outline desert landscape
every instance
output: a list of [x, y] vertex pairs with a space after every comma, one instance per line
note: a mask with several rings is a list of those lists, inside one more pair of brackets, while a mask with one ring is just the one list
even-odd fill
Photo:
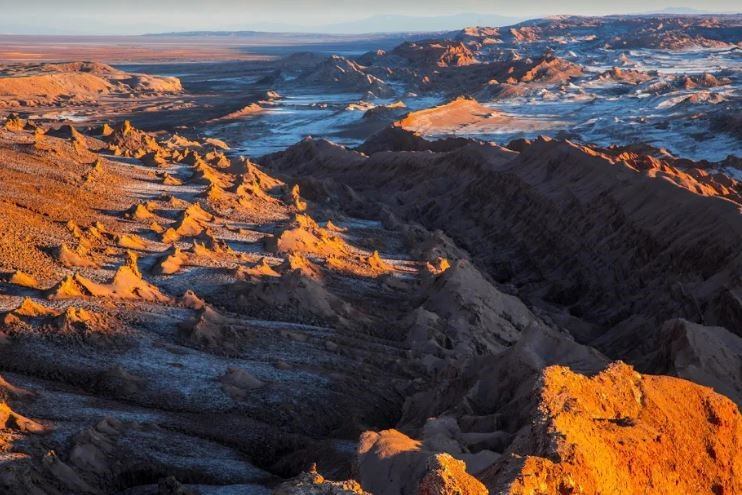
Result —
[[0, 493], [11, 495], [357, 495], [742, 494], [742, 14], [547, 16], [503, 26], [470, 26], [448, 31], [365, 34], [176, 31], [142, 36], [0, 35]]

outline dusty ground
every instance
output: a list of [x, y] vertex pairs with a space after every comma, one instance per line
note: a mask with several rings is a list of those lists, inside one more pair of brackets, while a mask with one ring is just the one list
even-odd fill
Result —
[[[65, 138], [3, 131], [3, 295], [3, 368], [14, 385], [29, 390], [21, 399], [23, 411], [53, 428], [55, 434], [10, 442], [4, 464], [6, 490], [74, 490], [84, 485], [106, 492], [152, 482], [172, 471], [191, 483], [267, 483], [302, 466], [311, 446], [321, 438], [329, 459], [344, 457], [341, 446], [370, 424], [389, 424], [398, 415], [409, 380], [418, 374], [412, 365], [393, 364], [405, 355], [403, 340], [385, 323], [391, 314], [405, 315], [426, 272], [424, 261], [410, 258], [401, 232], [383, 228], [379, 223], [356, 220], [334, 208], [315, 208], [282, 181], [263, 174], [251, 163], [231, 160], [194, 142], [163, 147], [132, 128], [117, 128], [110, 136]], [[105, 417], [115, 420], [113, 446], [93, 467], [78, 458], [81, 429], [92, 428]], [[24, 460], [9, 453], [32, 452], [41, 445], [59, 452], [66, 475], [53, 474], [31, 457]], [[109, 153], [107, 146], [124, 156], [154, 150], [162, 161], [153, 166]], [[223, 458], [202, 469], [192, 464], [198, 457], [214, 455], [217, 444]], [[176, 441], [188, 446], [187, 452], [165, 454], [160, 448]], [[119, 442], [144, 442], [153, 444], [133, 454]], [[226, 431], [241, 430], [239, 438], [227, 439]], [[316, 224], [309, 214], [332, 224]], [[81, 399], [87, 403], [86, 412], [78, 410]], [[343, 464], [331, 468], [343, 472]]]
[[396, 34], [340, 35], [274, 33], [242, 32], [235, 35], [216, 36], [193, 33], [187, 35], [173, 34], [134, 36], [60, 36], [0, 35], [0, 61], [9, 63], [60, 62], [75, 60], [95, 60], [110, 63], [177, 63], [185, 61], [250, 61], [271, 59], [289, 53], [310, 49], [328, 52], [348, 47], [361, 52], [377, 46], [393, 46], [406, 38], [415, 38], [421, 36]]

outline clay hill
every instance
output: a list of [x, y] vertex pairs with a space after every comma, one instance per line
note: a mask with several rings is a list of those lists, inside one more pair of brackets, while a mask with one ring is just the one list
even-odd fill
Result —
[[273, 69], [272, 73], [262, 78], [261, 82], [269, 85], [284, 84], [289, 81], [288, 86], [294, 89], [312, 89], [316, 91], [325, 90], [342, 93], [357, 93], [369, 98], [385, 98], [394, 96], [395, 92], [389, 85], [383, 74], [375, 75], [359, 60], [354, 60], [338, 55], [334, 55], [324, 58], [314, 53], [299, 52], [288, 56], [272, 64]]
[[109, 95], [152, 95], [178, 93], [182, 91], [182, 86], [177, 78], [128, 73], [104, 64], [91, 62], [77, 62], [73, 63], [25, 65], [12, 66], [0, 73], [0, 106], [22, 106], [26, 107], [78, 100], [90, 100]]
[[517, 129], [525, 131], [532, 131], [536, 129], [542, 129], [546, 126], [537, 119], [522, 118], [510, 116], [486, 106], [471, 98], [460, 97], [442, 105], [409, 113], [392, 125], [418, 134], [430, 136], [443, 136], [460, 134], [469, 135], [483, 134], [500, 128]]
[[442, 40], [436, 41], [406, 42], [396, 47], [387, 54], [376, 54], [398, 60], [397, 63], [424, 69], [430, 69], [436, 67], [465, 66], [477, 63], [474, 53], [462, 43], [455, 41]]

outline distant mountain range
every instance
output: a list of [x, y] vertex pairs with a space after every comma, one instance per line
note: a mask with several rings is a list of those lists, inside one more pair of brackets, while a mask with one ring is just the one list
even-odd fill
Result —
[[[494, 14], [476, 13], [462, 13], [452, 15], [436, 16], [379, 15], [357, 20], [318, 26], [309, 26], [275, 23], [264, 23], [259, 26], [247, 26], [245, 30], [239, 31], [215, 31], [211, 32], [247, 35], [270, 32], [275, 33], [293, 33], [339, 35], [375, 34], [384, 33], [406, 33], [439, 32], [460, 29], [466, 26], [500, 26], [511, 25], [527, 19], [527, 17], [513, 17]], [[186, 34], [206, 34], [205, 30]]]
[[526, 17], [513, 17], [494, 14], [472, 13], [461, 13], [452, 15], [438, 16], [378, 15], [359, 20], [329, 25], [320, 28], [323, 32], [332, 33], [363, 33], [386, 32], [420, 32], [443, 31], [457, 29], [467, 26], [500, 26], [511, 25], [527, 19]]
[[[278, 23], [264, 23], [259, 26], [247, 26], [244, 30], [234, 31], [202, 31], [167, 33], [156, 33], [171, 35], [227, 35], [245, 37], [259, 37], [268, 33], [294, 38], [298, 35], [325, 35], [329, 37], [335, 36], [339, 39], [363, 35], [365, 39], [371, 35], [382, 36], [390, 34], [434, 33], [457, 30], [469, 26], [486, 26], [491, 27], [510, 26], [531, 19], [539, 18], [506, 16], [488, 13], [460, 13], [451, 15], [433, 16], [380, 15], [338, 23], [316, 26], [307, 26]], [[732, 14], [733, 12], [717, 12], [681, 7], [669, 7], [661, 10], [613, 15], [695, 15]]]
[[647, 12], [642, 12], [635, 15], [651, 15], [655, 14], [680, 15], [701, 15], [724, 14], [730, 14], [737, 13], [730, 11], [726, 12], [705, 10], [686, 7], [667, 7], [667, 8], [659, 10]]

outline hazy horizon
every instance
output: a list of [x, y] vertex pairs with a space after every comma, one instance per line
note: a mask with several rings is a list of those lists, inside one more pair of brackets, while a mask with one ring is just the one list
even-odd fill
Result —
[[[105, 1], [77, 0], [62, 2], [50, 0], [30, 0], [20, 4], [16, 1], [0, 0], [3, 15], [0, 21], [0, 34], [21, 34], [134, 35], [152, 33], [190, 31], [221, 31], [244, 30], [301, 32], [346, 32], [350, 34], [368, 32], [370, 26], [377, 32], [389, 20], [389, 31], [412, 30], [417, 26], [427, 29], [454, 29], [463, 21], [513, 21], [559, 14], [590, 15], [630, 14], [661, 11], [666, 9], [697, 10], [705, 12], [738, 12], [738, 3], [730, 0], [688, 1], [627, 0], [618, 2], [598, 2], [582, 0], [569, 0], [557, 3], [541, 0], [536, 0], [517, 6], [504, 2], [486, 2], [482, 0], [460, 0], [454, 4], [440, 0], [427, 1], [421, 8], [420, 2], [381, 0], [372, 3], [354, 0], [326, 0], [304, 1], [275, 0], [269, 3], [252, 0], [213, 0], [205, 9], [202, 2], [191, 0], [133, 0], [125, 3]], [[409, 16], [417, 18], [417, 23], [405, 28], [404, 24], [381, 16]]]

